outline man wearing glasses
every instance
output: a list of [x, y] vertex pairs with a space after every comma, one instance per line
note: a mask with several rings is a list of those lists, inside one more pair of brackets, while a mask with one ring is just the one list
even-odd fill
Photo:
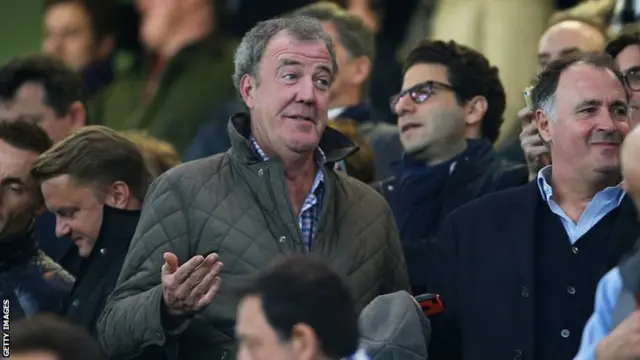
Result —
[[391, 109], [397, 114], [400, 137], [405, 153], [394, 177], [388, 179], [377, 185], [392, 207], [400, 232], [414, 294], [423, 293], [425, 286], [425, 265], [431, 239], [438, 231], [441, 220], [452, 211], [464, 204], [487, 193], [525, 183], [527, 179], [527, 172], [524, 166], [510, 165], [499, 159], [493, 149], [493, 143], [498, 136], [505, 106], [505, 94], [496, 68], [491, 66], [483, 55], [471, 49], [452, 42], [425, 40], [411, 52], [406, 60], [402, 91], [391, 98]]
[[628, 87], [630, 91], [631, 99], [630, 103], [631, 107], [631, 125], [634, 126], [640, 123], [640, 86], [640, 27], [637, 25], [631, 25], [623, 29], [621, 34], [607, 45], [605, 52], [614, 58], [618, 66], [624, 75]]

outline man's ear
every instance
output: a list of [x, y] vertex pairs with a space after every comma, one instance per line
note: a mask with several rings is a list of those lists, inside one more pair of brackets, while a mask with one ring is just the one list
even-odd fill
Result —
[[239, 86], [240, 90], [240, 94], [242, 98], [246, 105], [249, 109], [253, 109], [255, 102], [255, 90], [257, 86], [256, 80], [253, 76], [249, 74], [245, 74], [241, 78]]
[[132, 195], [128, 186], [128, 185], [121, 181], [117, 181], [109, 187], [107, 192], [105, 200], [105, 204], [111, 207], [119, 209], [126, 209], [129, 204]]
[[484, 117], [488, 108], [488, 104], [487, 99], [483, 96], [476, 96], [468, 101], [465, 106], [465, 121], [467, 125], [475, 125], [479, 124]]
[[317, 359], [321, 356], [320, 345], [316, 334], [313, 328], [306, 324], [296, 324], [292, 330], [290, 344], [291, 342], [291, 347], [296, 359], [307, 360]]
[[72, 103], [68, 111], [68, 115], [71, 119], [73, 124], [73, 131], [87, 125], [87, 111], [84, 105], [79, 101], [75, 101], [77, 102]]
[[352, 83], [356, 85], [361, 85], [365, 83], [369, 77], [371, 73], [372, 68], [372, 64], [369, 58], [365, 56], [361, 56], [352, 60], [352, 68], [353, 70], [350, 75], [349, 78]]
[[546, 144], [550, 143], [552, 138], [552, 127], [551, 120], [541, 109], [537, 109], [535, 113], [535, 119], [539, 133], [541, 137]]

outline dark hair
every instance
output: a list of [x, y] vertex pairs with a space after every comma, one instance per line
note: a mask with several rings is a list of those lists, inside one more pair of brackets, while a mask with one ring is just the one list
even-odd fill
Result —
[[86, 96], [82, 78], [61, 61], [52, 56], [43, 54], [38, 54], [22, 58], [14, 59], [0, 69], [0, 100], [10, 100], [14, 97], [17, 90], [24, 84], [28, 82], [40, 83], [44, 88], [46, 94], [45, 98], [46, 104], [52, 108], [59, 117], [67, 114], [72, 104], [79, 101], [86, 107]]
[[373, 62], [375, 55], [375, 36], [372, 30], [358, 17], [350, 13], [334, 2], [326, 1], [320, 1], [312, 3], [297, 10], [292, 13], [293, 16], [304, 16], [311, 17], [323, 22], [329, 22], [335, 26], [339, 42], [342, 44], [350, 57], [356, 57], [365, 56]]
[[258, 276], [247, 286], [241, 289], [239, 293], [240, 297], [253, 296], [259, 297], [267, 320], [282, 340], [290, 339], [294, 325], [304, 323], [313, 328], [321, 344], [323, 353], [330, 358], [342, 358], [351, 355], [357, 350], [359, 338], [358, 325], [358, 317], [354, 300], [340, 277], [322, 262], [301, 256], [292, 256], [280, 261]]
[[481, 123], [481, 136], [493, 142], [498, 138], [506, 104], [506, 97], [504, 89], [499, 77], [499, 73], [497, 67], [491, 65], [485, 56], [479, 52], [463, 45], [460, 45], [453, 41], [446, 42], [438, 40], [424, 39], [408, 55], [404, 65], [404, 72], [416, 64], [439, 64], [447, 67], [447, 78], [455, 93], [459, 103], [463, 104], [476, 96], [482, 96], [486, 98], [488, 106]]
[[634, 23], [626, 26], [623, 29], [616, 38], [609, 42], [606, 47], [605, 52], [615, 59], [623, 50], [629, 46], [634, 45], [640, 45], [640, 25]]
[[23, 121], [25, 120], [19, 118], [16, 120], [4, 120], [0, 119], [0, 139], [13, 147], [23, 150], [31, 151], [38, 154], [42, 154], [52, 146], [52, 142], [45, 131], [39, 126], [31, 122]]
[[39, 157], [31, 170], [31, 174], [36, 181], [41, 182], [62, 175], [69, 175], [79, 184], [92, 186], [98, 193], [115, 182], [120, 181], [126, 183], [135, 197], [139, 200], [143, 200], [150, 182], [151, 178], [143, 157], [136, 144], [114, 130], [101, 126], [94, 125], [81, 128], [67, 138], [56, 144], [50, 149]]
[[21, 319], [12, 324], [11, 331], [11, 345], [10, 349], [13, 354], [24, 353], [35, 351], [49, 351], [55, 354], [57, 359], [62, 360], [83, 360], [87, 359], [96, 360], [102, 360], [107, 358], [98, 345], [83, 328], [66, 322], [65, 320], [54, 315], [46, 314], [42, 314], [26, 319]]
[[101, 40], [109, 36], [116, 36], [117, 31], [118, 1], [108, 0], [46, 0], [44, 6], [44, 10], [47, 11], [52, 7], [62, 4], [76, 4], [82, 6], [89, 16], [89, 21], [91, 25], [94, 39]]
[[620, 71], [610, 55], [602, 53], [577, 53], [561, 57], [548, 64], [543, 71], [539, 74], [534, 82], [534, 87], [532, 91], [532, 100], [534, 108], [540, 109], [549, 117], [553, 119], [555, 116], [555, 95], [561, 75], [566, 69], [575, 64], [580, 63], [585, 63], [597, 68], [607, 69], [613, 72], [623, 88], [628, 98], [629, 94], [625, 85], [624, 75]]

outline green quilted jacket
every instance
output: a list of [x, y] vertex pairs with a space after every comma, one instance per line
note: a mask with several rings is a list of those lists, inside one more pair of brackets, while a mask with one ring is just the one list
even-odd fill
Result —
[[[110, 357], [127, 358], [138, 355], [146, 347], [151, 345], [168, 346], [177, 351], [181, 360], [235, 359], [236, 353], [234, 333], [237, 299], [232, 289], [243, 279], [268, 267], [273, 260], [288, 254], [305, 253], [297, 217], [293, 212], [285, 184], [283, 165], [277, 158], [262, 162], [249, 143], [250, 121], [246, 115], [237, 115], [230, 120], [228, 127], [232, 148], [226, 153], [187, 163], [171, 170], [157, 179], [147, 194], [139, 223], [117, 285], [100, 319], [98, 327], [99, 340]], [[323, 260], [344, 277], [361, 309], [378, 295], [409, 289], [409, 282], [398, 233], [391, 211], [385, 200], [373, 189], [355, 179], [333, 171], [330, 163], [323, 167], [326, 189], [319, 227], [309, 255]], [[218, 253], [224, 264], [221, 290], [211, 304], [200, 313], [172, 332], [165, 331], [161, 323], [161, 270], [164, 252], [175, 252], [181, 264], [198, 254]], [[329, 162], [335, 162], [358, 150], [343, 134], [328, 128], [319, 143]]]

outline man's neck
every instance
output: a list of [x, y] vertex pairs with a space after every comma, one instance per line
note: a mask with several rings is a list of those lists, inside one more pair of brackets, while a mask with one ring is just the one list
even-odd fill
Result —
[[433, 166], [441, 164], [449, 161], [466, 150], [467, 146], [466, 138], [462, 140], [447, 147], [442, 149], [436, 154], [429, 153], [427, 150], [415, 157], [418, 160], [424, 162], [426, 166]]
[[204, 11], [200, 14], [194, 14], [188, 17], [171, 31], [169, 36], [158, 51], [160, 55], [166, 59], [172, 58], [187, 46], [205, 38], [213, 32], [213, 27], [210, 20], [209, 14]]
[[551, 186], [553, 190], [553, 199], [565, 212], [575, 222], [577, 222], [588, 205], [596, 194], [606, 188], [618, 185], [621, 180], [621, 175], [614, 172], [607, 174], [597, 174], [589, 179], [578, 175], [568, 169], [568, 171], [559, 170], [559, 166], [556, 164], [552, 167], [551, 182]]
[[352, 90], [343, 92], [330, 101], [329, 107], [330, 109], [350, 107], [360, 104], [362, 101], [361, 92], [357, 89]]

